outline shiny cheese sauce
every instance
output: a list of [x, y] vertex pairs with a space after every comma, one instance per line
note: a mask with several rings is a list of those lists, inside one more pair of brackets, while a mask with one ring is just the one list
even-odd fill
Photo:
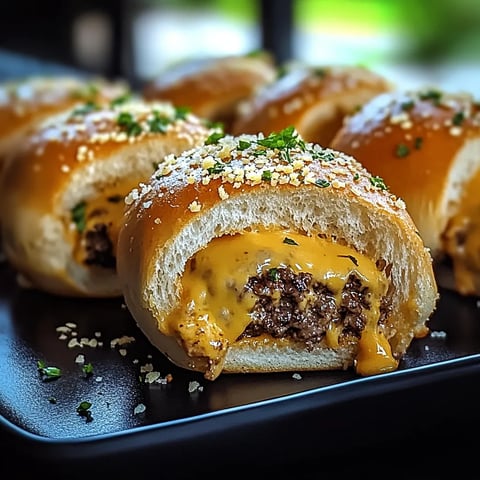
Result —
[[[210, 374], [214, 379], [221, 370], [228, 346], [238, 339], [252, 319], [250, 313], [259, 297], [243, 289], [249, 278], [260, 275], [271, 269], [289, 266], [296, 274], [302, 272], [310, 273], [315, 280], [327, 286], [334, 294], [338, 305], [340, 305], [342, 291], [351, 273], [355, 273], [369, 290], [370, 310], [364, 310], [367, 321], [359, 342], [355, 366], [358, 374], [367, 375], [397, 369], [397, 362], [393, 357], [389, 343], [377, 326], [380, 315], [380, 300], [386, 294], [389, 284], [384, 274], [378, 270], [374, 262], [351, 248], [319, 237], [307, 236], [291, 232], [267, 231], [225, 236], [212, 240], [206, 248], [200, 251], [187, 263], [182, 282], [183, 309], [172, 313], [163, 326], [164, 334], [178, 334], [190, 357], [207, 357], [210, 367]], [[327, 346], [338, 349], [343, 326], [331, 323], [325, 335]]]

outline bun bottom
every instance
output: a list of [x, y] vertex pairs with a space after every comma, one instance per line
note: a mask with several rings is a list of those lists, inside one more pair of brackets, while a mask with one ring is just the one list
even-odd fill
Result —
[[320, 346], [308, 351], [303, 344], [282, 340], [276, 341], [272, 340], [256, 341], [254, 338], [237, 342], [229, 347], [222, 373], [262, 373], [329, 370], [346, 370], [353, 365], [354, 354], [355, 350], [354, 346], [333, 349], [325, 346]]

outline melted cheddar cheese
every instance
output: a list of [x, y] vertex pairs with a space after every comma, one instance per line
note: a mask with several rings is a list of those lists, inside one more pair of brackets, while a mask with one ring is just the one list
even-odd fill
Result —
[[[187, 264], [182, 281], [182, 310], [173, 312], [159, 328], [166, 334], [179, 336], [189, 356], [208, 358], [209, 368], [208, 377], [215, 378], [221, 371], [228, 346], [235, 342], [252, 320], [250, 315], [258, 297], [244, 288], [249, 278], [279, 267], [290, 267], [296, 275], [301, 272], [310, 273], [315, 280], [325, 285], [334, 293], [337, 305], [340, 305], [343, 288], [352, 272], [361, 280], [363, 286], [368, 287], [370, 308], [364, 310], [366, 324], [359, 341], [355, 365], [358, 374], [367, 375], [396, 369], [398, 363], [393, 357], [388, 341], [378, 327], [381, 299], [387, 292], [389, 283], [384, 273], [378, 270], [373, 261], [349, 247], [320, 237], [307, 236], [291, 232], [266, 231], [224, 236], [212, 240], [206, 248], [198, 252]], [[331, 323], [326, 333], [325, 340], [327, 346], [334, 349], [339, 347], [339, 339], [343, 326]], [[304, 309], [308, 303], [307, 299], [298, 306]]]

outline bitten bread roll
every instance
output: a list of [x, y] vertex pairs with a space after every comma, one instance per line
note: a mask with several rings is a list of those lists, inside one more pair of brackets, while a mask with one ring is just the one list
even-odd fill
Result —
[[323, 67], [302, 66], [293, 68], [275, 82], [268, 85], [248, 101], [243, 102], [239, 109], [239, 113], [232, 123], [231, 134], [238, 135], [244, 133], [255, 134], [262, 133], [266, 135], [293, 125], [305, 140], [327, 146], [338, 129], [342, 126], [343, 118], [371, 98], [392, 88], [392, 84], [380, 75], [363, 67], [357, 66], [329, 66]]
[[5, 212], [2, 220], [3, 248], [7, 259], [32, 287], [59, 295], [98, 297], [121, 296], [121, 291], [116, 272], [116, 241], [123, 214], [125, 195], [142, 180], [148, 179], [165, 155], [182, 151], [204, 142], [211, 132], [200, 119], [163, 102], [148, 102], [134, 101], [95, 108], [75, 109], [68, 118], [41, 128], [28, 137], [25, 145], [7, 166], [0, 191], [0, 201]]
[[231, 122], [241, 101], [249, 98], [266, 85], [274, 81], [277, 75], [277, 70], [272, 58], [267, 52], [260, 51], [249, 55], [234, 55], [223, 57], [199, 59], [180, 63], [163, 72], [145, 86], [142, 93], [146, 99], [163, 100], [169, 101], [178, 106], [188, 107], [194, 114], [212, 121], [222, 123], [225, 131], [229, 131]]
[[352, 365], [361, 376], [395, 370], [412, 339], [428, 334], [427, 320], [436, 306], [437, 292], [430, 256], [402, 202], [388, 192], [380, 178], [372, 176], [351, 157], [301, 140], [292, 127], [266, 137], [259, 135], [227, 136], [179, 156], [169, 155], [150, 182], [131, 192], [126, 201], [129, 206], [119, 235], [118, 252], [118, 271], [126, 303], [139, 326], [154, 345], [175, 363], [185, 368], [204, 372], [205, 378], [213, 380], [223, 373], [346, 369]]
[[109, 82], [100, 78], [85, 79], [69, 76], [32, 76], [0, 84], [0, 171], [4, 159], [20, 145], [25, 134], [45, 120], [52, 116], [70, 111], [77, 104], [108, 102], [129, 92], [129, 88], [123, 81]]
[[427, 247], [431, 248], [438, 284], [453, 289], [464, 295], [480, 295], [480, 107], [470, 94], [447, 92], [433, 88], [423, 88], [416, 91], [392, 92], [375, 98], [349, 119], [331, 143], [332, 147], [352, 155], [374, 174], [382, 177], [389, 186], [392, 192], [403, 199]]

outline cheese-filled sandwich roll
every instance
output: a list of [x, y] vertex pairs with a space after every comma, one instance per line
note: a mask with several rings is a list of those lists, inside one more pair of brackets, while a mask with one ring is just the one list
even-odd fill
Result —
[[293, 68], [260, 91], [248, 101], [242, 102], [237, 116], [234, 120], [231, 131], [235, 136], [244, 133], [255, 134], [262, 133], [266, 135], [292, 125], [306, 141], [314, 142], [326, 146], [338, 129], [342, 126], [343, 118], [354, 111], [367, 100], [392, 88], [392, 84], [380, 75], [364, 67], [347, 65], [316, 67], [307, 65]]
[[391, 191], [403, 199], [425, 243], [432, 251], [438, 283], [465, 295], [480, 295], [480, 106], [470, 93], [447, 92], [437, 88], [426, 87], [413, 91], [393, 92], [380, 96], [368, 103], [348, 120], [332, 142], [333, 147], [355, 156], [371, 172], [384, 178]]
[[129, 205], [119, 236], [118, 253], [118, 271], [126, 303], [140, 327], [153, 344], [175, 363], [186, 368], [203, 372], [207, 379], [214, 380], [222, 373], [347, 369], [352, 365], [361, 376], [395, 370], [413, 338], [428, 333], [427, 321], [436, 306], [437, 292], [430, 256], [401, 200], [390, 194], [380, 178], [372, 176], [351, 157], [302, 140], [292, 127], [266, 137], [259, 135], [225, 136], [177, 156], [169, 155], [149, 182], [132, 191], [126, 200]]
[[116, 240], [124, 208], [124, 196], [141, 181], [148, 179], [164, 156], [171, 153], [178, 153], [204, 142], [210, 133], [204, 121], [167, 103], [134, 100], [127, 103], [73, 110], [69, 117], [40, 129], [28, 137], [25, 145], [7, 166], [0, 191], [0, 199], [4, 213], [2, 220], [3, 245], [6, 258], [32, 286], [55, 294], [97, 297], [120, 296], [121, 292], [116, 272]]
[[194, 113], [215, 122], [222, 122], [224, 130], [228, 131], [240, 103], [255, 94], [265, 86], [274, 81], [277, 75], [277, 69], [271, 56], [267, 52], [261, 51], [246, 55], [230, 55], [226, 56], [201, 58], [182, 62], [167, 69], [145, 85], [143, 92], [145, 99], [164, 100], [169, 101], [178, 106], [188, 107]]

